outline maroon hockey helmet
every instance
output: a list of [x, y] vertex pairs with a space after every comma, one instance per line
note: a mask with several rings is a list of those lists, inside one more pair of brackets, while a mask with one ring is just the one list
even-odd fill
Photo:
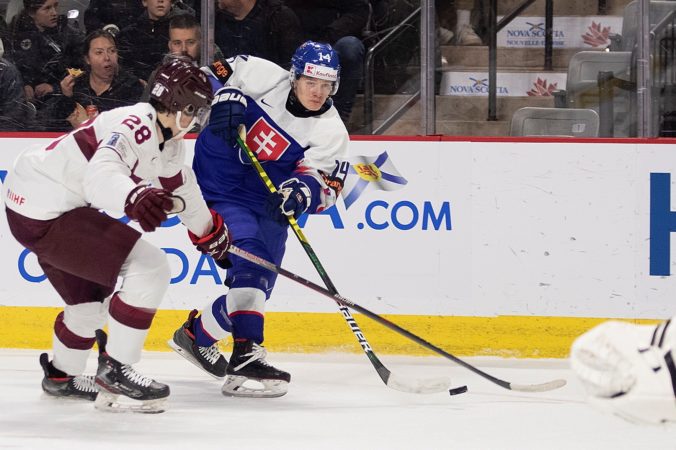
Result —
[[155, 100], [170, 112], [181, 112], [194, 116], [201, 110], [209, 110], [213, 97], [212, 89], [207, 77], [200, 69], [180, 58], [172, 58], [158, 67], [153, 80], [150, 94], [150, 98]]

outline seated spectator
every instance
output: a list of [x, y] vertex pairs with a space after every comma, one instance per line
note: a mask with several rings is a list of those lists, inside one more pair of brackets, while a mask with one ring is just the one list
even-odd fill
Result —
[[[181, 14], [171, 17], [169, 25], [169, 43], [168, 41], [169, 52], [174, 55], [178, 55], [188, 57], [194, 64], [199, 65], [201, 54], [201, 28], [199, 23], [196, 18], [188, 14]], [[223, 54], [217, 46], [214, 46], [213, 60], [224, 59]]]
[[487, 45], [488, 41], [488, 13], [490, 6], [489, 0], [474, 0], [473, 7], [470, 13], [470, 24], [464, 24], [458, 32], [457, 45], [470, 46]]
[[40, 121], [48, 129], [53, 129], [64, 125], [63, 120], [67, 118], [74, 109], [79, 112], [84, 109], [89, 117], [117, 107], [131, 105], [137, 103], [141, 97], [144, 87], [140, 80], [135, 76], [120, 68], [118, 61], [118, 55], [116, 41], [111, 33], [101, 30], [97, 30], [86, 37], [85, 44], [84, 61], [85, 69], [82, 74], [69, 74], [60, 82], [60, 90], [62, 95], [51, 98], [40, 112], [39, 117]]
[[341, 68], [340, 85], [337, 94], [333, 96], [334, 104], [344, 122], [348, 122], [356, 94], [362, 80], [365, 49], [361, 39], [369, 18], [369, 5], [367, 0], [285, 0], [286, 4], [294, 11], [300, 20], [305, 39], [329, 43], [339, 55]]
[[4, 53], [4, 48], [10, 48], [8, 28], [4, 16], [0, 13], [0, 57], [2, 57], [2, 53]]
[[173, 11], [171, 7], [171, 0], [143, 0], [143, 4], [146, 9], [132, 24], [121, 30], [119, 37], [120, 56], [124, 65], [135, 75], [146, 82], [155, 68], [162, 60], [167, 51], [167, 47], [169, 39], [169, 21], [174, 14], [180, 14], [182, 10]]
[[119, 31], [135, 22], [137, 18], [144, 13], [144, 8], [141, 0], [91, 0], [88, 6], [84, 12], [84, 22], [87, 34], [99, 29], [105, 29], [111, 31], [115, 36]]
[[47, 95], [58, 91], [60, 82], [66, 72], [66, 67], [71, 67], [77, 59], [77, 50], [83, 39], [82, 34], [72, 26], [64, 15], [58, 15], [56, 9], [58, 4], [57, 0], [23, 0], [24, 8], [12, 21], [9, 28], [9, 37], [11, 48], [8, 56], [13, 60], [20, 72], [23, 79], [26, 98], [30, 101], [43, 99]]
[[196, 18], [188, 14], [184, 14], [172, 17], [169, 23], [169, 32], [168, 49], [171, 54], [184, 56], [189, 58], [194, 62], [199, 63], [201, 50], [201, 28], [199, 23]]
[[35, 114], [35, 108], [25, 99], [24, 86], [19, 71], [12, 63], [5, 59], [0, 54], [0, 131], [15, 131], [29, 129], [33, 118]]
[[281, 0], [218, 0], [218, 9], [215, 20], [215, 42], [226, 57], [241, 55], [250, 55], [260, 57], [273, 62], [285, 68], [289, 68], [292, 55], [297, 47], [305, 40], [302, 36], [299, 19]]

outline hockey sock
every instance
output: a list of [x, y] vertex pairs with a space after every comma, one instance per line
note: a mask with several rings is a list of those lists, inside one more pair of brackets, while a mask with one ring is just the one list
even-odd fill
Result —
[[231, 323], [227, 315], [226, 296], [224, 295], [219, 297], [214, 301], [209, 309], [205, 309], [200, 316], [195, 319], [193, 323], [192, 331], [195, 337], [195, 343], [201, 347], [209, 347], [219, 340], [225, 338], [232, 328]]

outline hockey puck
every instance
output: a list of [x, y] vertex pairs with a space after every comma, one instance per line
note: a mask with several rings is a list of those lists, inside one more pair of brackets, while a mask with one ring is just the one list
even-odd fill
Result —
[[468, 389], [466, 385], [458, 387], [457, 388], [449, 389], [449, 395], [451, 395], [452, 396], [461, 394], [467, 392]]

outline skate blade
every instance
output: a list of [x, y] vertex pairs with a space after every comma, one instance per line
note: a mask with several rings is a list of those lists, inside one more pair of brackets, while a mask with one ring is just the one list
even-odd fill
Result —
[[190, 353], [186, 351], [175, 342], [172, 337], [172, 339], [167, 340], [167, 344], [177, 353], [185, 359], [197, 367], [204, 372], [208, 374], [212, 377], [220, 381], [224, 380], [224, 377], [220, 377], [206, 370]]
[[283, 380], [267, 379], [255, 379], [239, 376], [228, 375], [221, 390], [224, 396], [235, 397], [262, 398], [273, 398], [280, 397], [286, 394], [288, 390], [288, 382]]
[[50, 401], [55, 401], [59, 402], [63, 401], [68, 402], [92, 402], [96, 399], [85, 397], [70, 395], [72, 396], [66, 396], [53, 394], [43, 391], [41, 397], [43, 399]]
[[119, 394], [115, 394], [101, 389], [98, 394], [94, 404], [96, 409], [107, 412], [122, 413], [132, 413], [155, 414], [164, 412], [167, 409], [165, 405], [167, 398], [139, 401]]

